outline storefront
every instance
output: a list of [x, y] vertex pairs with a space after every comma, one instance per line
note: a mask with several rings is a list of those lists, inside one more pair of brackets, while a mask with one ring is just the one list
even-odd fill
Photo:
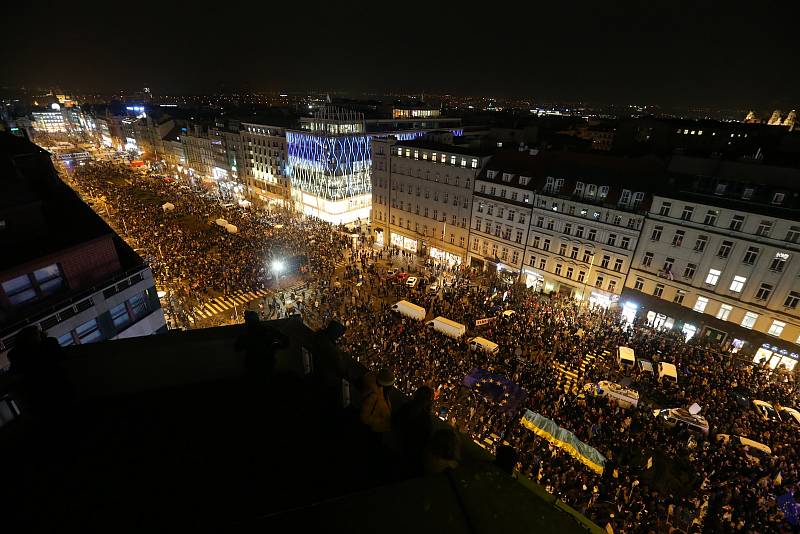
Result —
[[523, 268], [523, 280], [528, 288], [531, 288], [536, 291], [540, 291], [544, 286], [545, 281], [543, 276], [535, 271], [528, 268]]
[[384, 245], [384, 232], [382, 228], [376, 228], [375, 231], [375, 243], [379, 246], [383, 247]]
[[460, 255], [455, 254], [439, 249], [435, 247], [429, 247], [429, 255], [434, 259], [452, 266], [455, 265], [459, 265], [462, 263], [462, 259]]
[[617, 304], [619, 301], [619, 295], [618, 295], [601, 291], [592, 290], [589, 296], [589, 304], [592, 306], [599, 306], [606, 309], [613, 305]]
[[799, 357], [797, 353], [791, 352], [788, 349], [779, 347], [765, 342], [756, 352], [752, 362], [759, 364], [766, 360], [770, 368], [774, 369], [781, 366], [790, 371], [793, 370]]
[[391, 241], [392, 245], [402, 249], [407, 250], [411, 252], [416, 253], [418, 248], [418, 244], [416, 239], [409, 238], [397, 233], [391, 232]]
[[498, 279], [505, 283], [510, 285], [515, 283], [519, 277], [519, 271], [510, 266], [502, 263], [496, 264], [497, 272]]

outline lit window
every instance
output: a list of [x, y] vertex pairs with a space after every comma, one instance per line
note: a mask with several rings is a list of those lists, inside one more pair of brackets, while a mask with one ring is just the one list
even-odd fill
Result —
[[75, 334], [78, 339], [80, 344], [92, 343], [93, 342], [98, 341], [102, 338], [102, 334], [99, 329], [96, 319], [92, 319], [75, 328]]
[[17, 305], [35, 300], [37, 295], [29, 276], [26, 274], [1, 283], [3, 290], [12, 305]]
[[775, 336], [780, 336], [786, 324], [785, 322], [774, 320], [769, 329], [768, 334]]
[[735, 276], [729, 288], [729, 290], [733, 292], [739, 293], [741, 292], [746, 281], [746, 277], [740, 276]]
[[727, 320], [733, 308], [730, 305], [726, 304], [722, 304], [716, 316], [717, 319], [723, 320]]
[[740, 325], [745, 328], [752, 329], [754, 326], [758, 318], [758, 314], [748, 311], [745, 315]]
[[721, 274], [721, 271], [714, 269], [710, 269], [706, 279], [705, 283], [712, 286], [716, 285]]
[[127, 324], [130, 320], [130, 316], [127, 309], [126, 303], [122, 302], [110, 310], [110, 314], [115, 327], [120, 328]]
[[698, 296], [696, 303], [693, 309], [698, 312], [703, 313], [709, 301], [707, 297]]

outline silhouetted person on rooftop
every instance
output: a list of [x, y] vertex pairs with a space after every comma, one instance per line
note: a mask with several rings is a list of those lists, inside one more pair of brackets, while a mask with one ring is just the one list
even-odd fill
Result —
[[256, 384], [262, 384], [271, 380], [275, 370], [275, 351], [280, 348], [286, 348], [289, 344], [289, 338], [272, 327], [260, 322], [257, 312], [247, 310], [244, 315], [245, 325], [245, 332], [240, 335], [236, 341], [234, 349], [238, 352], [245, 351], [244, 365], [246, 378]]

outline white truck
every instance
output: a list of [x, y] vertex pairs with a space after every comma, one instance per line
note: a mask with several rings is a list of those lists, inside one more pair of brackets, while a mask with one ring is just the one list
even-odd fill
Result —
[[446, 335], [457, 339], [463, 336], [466, 331], [465, 325], [451, 320], [441, 316], [439, 316], [427, 322], [426, 326]]
[[392, 306], [392, 310], [400, 314], [418, 321], [421, 321], [425, 319], [426, 313], [426, 309], [405, 300], [401, 300]]
[[473, 337], [468, 340], [469, 345], [472, 350], [482, 350], [490, 354], [496, 354], [499, 350], [499, 345], [489, 340], [482, 337]]

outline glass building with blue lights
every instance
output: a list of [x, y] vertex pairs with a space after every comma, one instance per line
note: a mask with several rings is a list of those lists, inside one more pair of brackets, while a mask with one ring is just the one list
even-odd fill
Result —
[[[328, 105], [320, 108], [313, 117], [301, 119], [299, 130], [286, 131], [287, 149], [287, 164], [286, 173], [291, 182], [292, 201], [296, 210], [336, 224], [368, 219], [370, 215], [372, 192], [371, 182], [372, 160], [371, 146], [373, 137], [384, 137], [393, 136], [400, 140], [411, 140], [424, 135], [440, 124], [447, 122], [451, 132], [456, 135], [463, 134], [459, 119], [438, 119], [434, 122], [405, 121], [401, 120], [377, 121], [365, 121], [363, 114], [343, 108]], [[374, 127], [374, 131], [368, 131], [369, 122]]]

